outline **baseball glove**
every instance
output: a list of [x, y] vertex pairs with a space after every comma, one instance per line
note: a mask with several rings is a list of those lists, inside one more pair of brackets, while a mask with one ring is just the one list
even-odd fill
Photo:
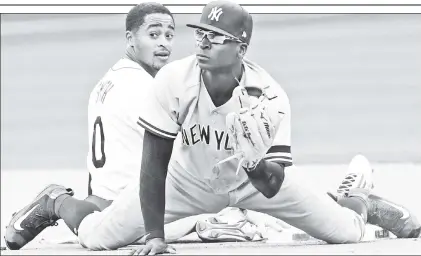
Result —
[[[228, 133], [233, 151], [233, 156], [223, 161], [224, 162], [234, 158], [241, 159], [237, 171], [237, 175], [240, 167], [244, 167], [248, 171], [252, 171], [263, 158], [273, 143], [277, 128], [279, 126], [280, 120], [279, 114], [271, 109], [268, 103], [268, 99], [263, 91], [259, 96], [250, 96], [247, 92], [246, 88], [239, 86], [234, 89], [233, 96], [238, 98], [242, 107], [239, 112], [231, 112], [226, 117], [226, 124]], [[253, 87], [251, 91], [255, 91], [257, 89]]]

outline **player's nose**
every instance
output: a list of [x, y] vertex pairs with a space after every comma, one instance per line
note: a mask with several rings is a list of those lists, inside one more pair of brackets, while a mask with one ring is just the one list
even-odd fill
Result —
[[207, 39], [209, 38], [205, 37], [200, 41], [195, 41], [197, 42], [197, 46], [198, 46], [202, 49], [211, 48], [211, 42]]
[[158, 41], [158, 45], [165, 48], [166, 49], [171, 49], [172, 43], [169, 39], [168, 41], [165, 37], [160, 37], [160, 40]]

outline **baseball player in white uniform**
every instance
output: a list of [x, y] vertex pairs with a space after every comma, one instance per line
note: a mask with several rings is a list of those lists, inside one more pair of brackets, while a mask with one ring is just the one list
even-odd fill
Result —
[[[77, 232], [80, 243], [91, 250], [116, 249], [134, 242], [143, 237], [147, 243], [136, 252], [142, 254], [152, 254], [176, 251], [165, 242], [164, 225], [190, 216], [208, 213], [216, 213], [229, 206], [258, 211], [283, 220], [315, 237], [331, 243], [357, 242], [364, 236], [364, 226], [370, 216], [377, 218], [379, 223], [389, 216], [401, 220], [392, 223], [381, 223], [403, 237], [419, 235], [419, 225], [411, 214], [404, 220], [399, 218], [404, 214], [397, 208], [390, 214], [392, 206], [375, 204], [383, 210], [378, 212], [372, 207], [377, 201], [368, 197], [372, 182], [370, 165], [364, 157], [358, 156], [352, 162], [347, 176], [347, 188], [333, 200], [325, 194], [313, 194], [290, 173], [292, 162], [290, 136], [290, 110], [289, 99], [281, 87], [261, 67], [244, 57], [251, 39], [253, 22], [250, 14], [234, 2], [216, 1], [208, 4], [203, 10], [200, 23], [188, 25], [196, 28], [197, 54], [166, 65], [155, 76], [152, 93], [143, 98], [150, 108], [139, 108], [138, 122], [145, 130], [140, 176], [140, 180], [134, 180], [118, 194], [111, 205], [100, 212], [90, 209], [78, 223]], [[73, 197], [61, 186], [45, 194], [31, 205], [39, 204], [45, 220], [53, 222], [54, 218], [63, 217], [61, 212], [49, 214], [52, 208], [63, 209], [63, 205]], [[197, 230], [200, 236], [209, 240], [217, 240], [209, 230], [219, 228], [222, 235], [235, 235], [221, 229], [225, 224], [214, 219], [198, 223]], [[34, 226], [41, 221], [29, 212], [27, 222]], [[24, 210], [20, 215], [26, 214], [29, 210]], [[348, 179], [351, 174], [354, 180]]]
[[[161, 4], [155, 3], [142, 3], [131, 9], [126, 18], [126, 32], [127, 46], [125, 56], [115, 63], [95, 86], [90, 94], [88, 108], [88, 129], [89, 147], [87, 159], [87, 165], [90, 176], [88, 197], [84, 200], [79, 200], [69, 197], [62, 209], [63, 213], [48, 213], [55, 218], [61, 217], [75, 234], [81, 220], [90, 212], [103, 210], [110, 205], [127, 185], [134, 180], [138, 180], [141, 162], [144, 129], [139, 125], [139, 109], [148, 108], [144, 99], [150, 95], [153, 78], [161, 67], [168, 63], [172, 49], [175, 25], [171, 12]], [[14, 215], [6, 233], [6, 243], [10, 249], [18, 249], [34, 238], [43, 229], [55, 221], [43, 222], [37, 222], [35, 217], [31, 219], [31, 211], [36, 214], [47, 210], [40, 207], [50, 208], [37, 201]], [[73, 195], [73, 191], [67, 190], [62, 186], [52, 185], [43, 190], [37, 199], [47, 196], [52, 193]], [[29, 223], [36, 226], [30, 232], [23, 227]], [[56, 202], [61, 204], [62, 199]], [[79, 209], [75, 212], [72, 208]]]

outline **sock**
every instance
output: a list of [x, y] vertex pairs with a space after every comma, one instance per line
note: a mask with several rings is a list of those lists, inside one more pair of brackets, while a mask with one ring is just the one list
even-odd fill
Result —
[[367, 221], [368, 208], [366, 203], [362, 198], [356, 197], [346, 197], [344, 198], [339, 199], [337, 203], [343, 207], [349, 208], [350, 209], [357, 213], [359, 215], [363, 217], [365, 224]]
[[88, 215], [96, 211], [101, 211], [95, 204], [83, 200], [79, 200], [69, 195], [65, 194], [60, 196], [55, 200], [54, 209], [56, 215], [63, 220], [73, 233], [77, 235], [77, 231], [82, 220]]

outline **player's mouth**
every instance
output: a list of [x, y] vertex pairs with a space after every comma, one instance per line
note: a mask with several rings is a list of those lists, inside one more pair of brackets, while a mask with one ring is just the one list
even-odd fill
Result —
[[160, 59], [164, 61], [168, 60], [169, 56], [170, 56], [170, 52], [168, 51], [158, 51], [160, 52], [155, 52], [155, 56]]
[[196, 54], [197, 59], [200, 60], [208, 60], [211, 59], [207, 56], [203, 54]]

